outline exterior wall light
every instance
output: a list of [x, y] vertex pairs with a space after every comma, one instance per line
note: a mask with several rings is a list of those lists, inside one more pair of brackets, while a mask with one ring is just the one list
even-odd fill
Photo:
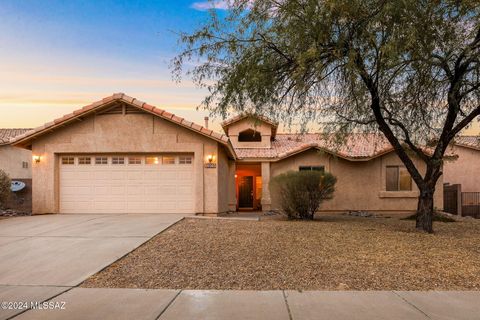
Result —
[[215, 155], [211, 154], [210, 154], [206, 156], [205, 168], [216, 168], [216, 159]]
[[207, 159], [208, 163], [214, 163], [215, 157], [215, 156], [210, 154], [210, 155], [207, 156]]
[[40, 163], [41, 159], [41, 156], [37, 155], [35, 155], [34, 154], [33, 159], [35, 163]]

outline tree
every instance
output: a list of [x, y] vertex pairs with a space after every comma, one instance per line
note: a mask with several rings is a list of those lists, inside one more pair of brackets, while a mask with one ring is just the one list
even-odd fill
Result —
[[10, 188], [11, 186], [11, 181], [7, 173], [0, 169], [0, 209], [4, 209], [10, 196], [11, 192]]
[[[210, 11], [210, 20], [192, 34], [182, 34], [183, 51], [173, 60], [174, 74], [180, 77], [186, 61], [195, 61], [197, 65], [187, 71], [198, 85], [208, 87], [210, 93], [203, 102], [204, 108], [224, 117], [230, 112], [247, 110], [287, 121], [298, 116], [305, 125], [309, 121], [326, 121], [325, 127], [328, 132], [344, 133], [353, 130], [380, 131], [388, 140], [414, 180], [420, 191], [418, 203], [416, 228], [432, 233], [433, 199], [436, 183], [442, 174], [443, 159], [448, 146], [459, 132], [480, 114], [480, 22], [480, 4], [477, 0], [256, 0], [234, 0], [227, 12]], [[420, 170], [414, 159], [421, 159], [427, 170]]]

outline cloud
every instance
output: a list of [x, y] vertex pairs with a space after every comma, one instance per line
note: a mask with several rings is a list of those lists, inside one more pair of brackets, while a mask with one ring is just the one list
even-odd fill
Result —
[[228, 10], [229, 9], [229, 5], [228, 1], [224, 0], [217, 0], [211, 1], [212, 0], [208, 1], [195, 2], [189, 7], [191, 8], [200, 11], [204, 11], [212, 9], [224, 10]]

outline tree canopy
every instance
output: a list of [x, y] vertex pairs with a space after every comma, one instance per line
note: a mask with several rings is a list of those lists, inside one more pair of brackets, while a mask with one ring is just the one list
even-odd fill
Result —
[[[204, 106], [213, 113], [225, 116], [229, 113], [247, 110], [286, 121], [301, 119], [304, 124], [314, 120], [324, 122], [326, 131], [347, 132], [354, 130], [381, 131], [393, 146], [421, 191], [420, 200], [428, 198], [428, 203], [419, 203], [419, 217], [416, 225], [431, 233], [431, 218], [435, 185], [442, 173], [442, 161], [448, 145], [461, 130], [480, 114], [480, 1], [474, 0], [234, 0], [226, 13], [210, 12], [210, 19], [193, 34], [182, 34], [183, 51], [174, 59], [174, 71], [177, 76], [182, 73], [186, 60], [198, 63], [188, 71], [197, 84], [208, 87], [210, 93], [203, 102]], [[423, 172], [415, 165], [412, 157], [420, 158], [428, 168]]]

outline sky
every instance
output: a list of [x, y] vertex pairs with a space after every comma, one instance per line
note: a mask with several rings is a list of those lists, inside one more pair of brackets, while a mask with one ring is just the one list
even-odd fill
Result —
[[[172, 58], [179, 53], [178, 33], [192, 31], [201, 25], [208, 17], [207, 9], [212, 6], [212, 2], [199, 0], [139, 0], [135, 1], [117, 0], [0, 0], [0, 127], [8, 128], [21, 127], [35, 127], [117, 92], [122, 92], [139, 99], [201, 124], [208, 112], [196, 109], [207, 94], [206, 90], [197, 88], [185, 77], [181, 83], [174, 82], [169, 67]], [[218, 10], [225, 9], [225, 1], [213, 1]], [[211, 127], [220, 131], [219, 119], [212, 119]], [[480, 131], [478, 123], [468, 133], [474, 134]]]
[[[180, 83], [173, 82], [169, 66], [172, 58], [179, 53], [178, 42], [178, 32], [192, 31], [208, 17], [206, 10], [212, 4], [207, 2], [183, 0], [167, 1], [73, 0], [65, 1], [41, 0], [1, 0], [0, 5], [0, 92], [0, 127], [35, 127], [116, 92], [122, 92], [196, 122], [203, 123], [203, 118], [208, 112], [195, 110], [206, 94], [206, 90], [197, 88], [186, 78]], [[223, 4], [218, 1], [217, 6], [221, 9]]]

